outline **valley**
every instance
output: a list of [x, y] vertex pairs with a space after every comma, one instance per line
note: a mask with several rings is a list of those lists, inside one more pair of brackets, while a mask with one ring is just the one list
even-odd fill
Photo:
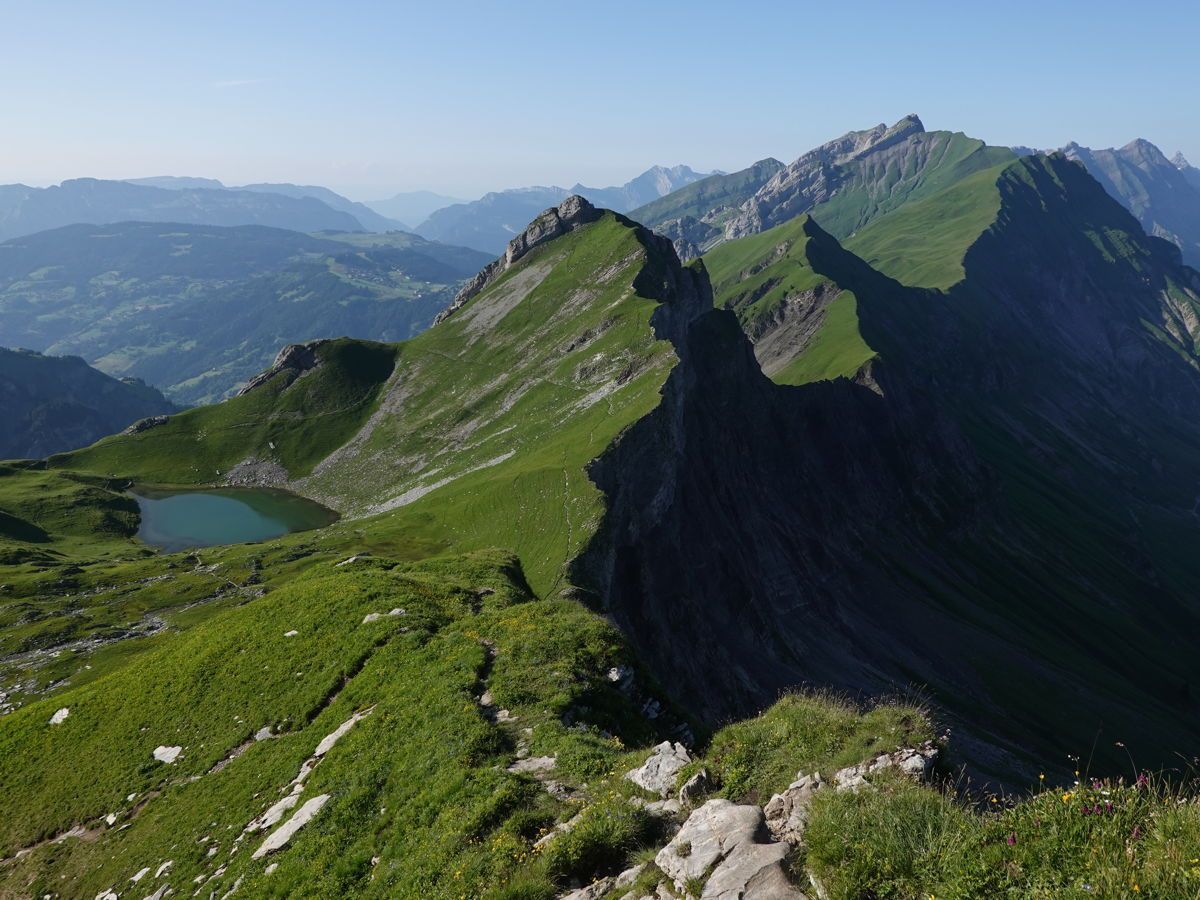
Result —
[[0, 334], [164, 385], [167, 398], [197, 404], [0, 464], [0, 883], [0, 896], [359, 896], [533, 898], [1030, 897], [1194, 894], [1200, 815], [1189, 762], [1200, 742], [1194, 638], [1200, 631], [1195, 485], [1200, 482], [1200, 274], [1069, 153], [1024, 154], [907, 118], [838, 138], [785, 164], [769, 158], [737, 173], [688, 177], [628, 214], [566, 191], [528, 214], [497, 257], [415, 235], [152, 223], [77, 224], [0, 243]]

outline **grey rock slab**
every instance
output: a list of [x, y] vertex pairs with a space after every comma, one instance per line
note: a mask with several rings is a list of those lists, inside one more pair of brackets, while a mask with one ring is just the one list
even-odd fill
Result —
[[677, 775], [691, 760], [689, 753], [682, 744], [665, 741], [655, 747], [647, 760], [639, 767], [626, 773], [626, 778], [644, 789], [665, 798], [672, 793]]
[[288, 821], [269, 836], [252, 855], [252, 859], [258, 859], [270, 853], [286, 847], [294, 835], [314, 818], [320, 811], [330, 798], [330, 794], [322, 794], [307, 801], [294, 813]]
[[688, 884], [707, 877], [699, 900], [802, 900], [805, 895], [789, 882], [782, 864], [791, 849], [787, 844], [774, 842], [769, 839], [762, 810], [756, 806], [735, 804], [725, 799], [712, 799], [694, 811], [671, 842], [656, 855], [655, 862], [680, 891], [686, 891]]
[[793, 845], [801, 845], [808, 820], [812, 799], [815, 793], [828, 785], [818, 773], [798, 778], [783, 793], [772, 796], [764, 808], [767, 829], [775, 839]]

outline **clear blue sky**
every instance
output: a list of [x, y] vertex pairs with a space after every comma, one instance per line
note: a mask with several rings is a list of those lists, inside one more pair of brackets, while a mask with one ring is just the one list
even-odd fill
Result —
[[235, 183], [270, 180], [326, 184], [362, 200], [425, 187], [461, 196], [526, 184], [619, 184], [654, 163], [733, 170], [770, 155], [787, 161], [832, 136], [917, 112], [929, 128], [957, 129], [998, 144], [1112, 146], [1140, 136], [1200, 161], [1200, 53], [1200, 5], [1193, 2], [944, 2], [721, 2], [658, 0], [459, 2], [236, 2], [0, 0], [1, 182], [52, 183], [74, 176], [204, 175]]

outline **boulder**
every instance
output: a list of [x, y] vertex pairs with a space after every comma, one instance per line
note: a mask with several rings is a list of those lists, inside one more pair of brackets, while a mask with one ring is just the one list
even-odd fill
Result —
[[692, 760], [686, 748], [682, 744], [665, 741], [655, 747], [643, 765], [626, 773], [625, 777], [644, 789], [665, 798], [673, 792], [677, 775]]
[[68, 707], [64, 707], [57, 710], [52, 716], [49, 721], [49, 725], [58, 725], [64, 722], [68, 718], [70, 711]]
[[159, 745], [152, 753], [154, 759], [165, 764], [173, 764], [179, 756], [182, 750], [182, 746], [165, 746]]
[[699, 900], [803, 900], [804, 896], [787, 878], [783, 863], [791, 848], [785, 843], [770, 841], [762, 811], [758, 806], [736, 804], [724, 799], [712, 799], [694, 811], [671, 842], [656, 855], [655, 863], [671, 879], [678, 890], [686, 893], [690, 885], [704, 881]]
[[767, 829], [775, 839], [795, 846], [803, 843], [803, 834], [807, 824], [812, 797], [819, 790], [827, 786], [819, 774], [815, 773], [811, 775], [801, 777], [790, 785], [783, 793], [772, 796], [764, 808]]

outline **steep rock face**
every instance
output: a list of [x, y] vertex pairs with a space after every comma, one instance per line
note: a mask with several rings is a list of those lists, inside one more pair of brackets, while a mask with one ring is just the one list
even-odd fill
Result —
[[631, 211], [629, 216], [671, 239], [681, 260], [689, 260], [698, 256], [722, 237], [724, 221], [737, 214], [737, 209], [783, 168], [785, 164], [768, 157], [739, 172], [712, 175]]
[[725, 237], [731, 239], [759, 232], [799, 215], [831, 197], [844, 177], [838, 168], [859, 159], [869, 152], [882, 153], [901, 144], [916, 145], [911, 139], [926, 133], [918, 116], [910, 115], [889, 128], [882, 123], [866, 131], [850, 132], [807, 153], [778, 173], [743, 206], [740, 214], [725, 226]]
[[[965, 754], [976, 767], [1004, 778], [1039, 764], [1056, 748], [1090, 743], [1098, 723], [1153, 754], [1198, 740], [1191, 685], [1200, 673], [1181, 636], [1197, 633], [1200, 567], [1177, 556], [1173, 534], [1200, 539], [1191, 508], [1200, 473], [1194, 452], [1200, 388], [1194, 344], [1200, 299], [1195, 278], [1167, 243], [1141, 236], [1136, 224], [1081, 169], [1060, 158], [1034, 157], [1012, 165], [1000, 182], [1001, 214], [967, 255], [965, 281], [949, 293], [903, 288], [829, 241], [816, 241], [808, 254], [815, 269], [858, 297], [861, 334], [879, 356], [856, 377], [789, 387], [767, 381], [731, 313], [714, 310], [691, 325], [658, 409], [631, 428], [588, 471], [609, 499], [606, 519], [573, 574], [686, 701], [714, 720], [756, 708], [786, 686], [809, 681], [871, 693], [922, 683], [965, 733]], [[1126, 647], [1116, 655], [1077, 638], [1120, 628]]]

